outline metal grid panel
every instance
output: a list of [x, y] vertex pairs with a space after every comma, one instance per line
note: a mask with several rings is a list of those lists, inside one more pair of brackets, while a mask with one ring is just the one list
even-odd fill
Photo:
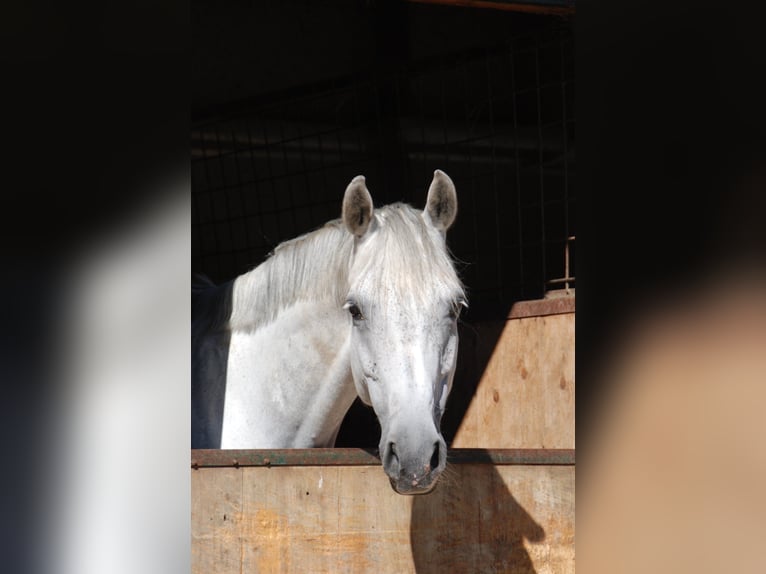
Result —
[[[434, 168], [444, 169], [458, 188], [459, 217], [448, 238], [473, 304], [506, 305], [521, 299], [541, 298], [556, 279], [565, 277], [564, 245], [575, 234], [573, 41], [568, 26], [556, 25], [531, 35], [469, 52], [447, 55], [385, 75], [376, 73], [335, 82], [329, 87], [307, 87], [303, 95], [285, 98], [281, 94], [229, 115], [195, 125], [192, 134], [192, 267], [217, 281], [228, 280], [260, 263], [278, 243], [339, 217], [343, 190], [354, 175], [364, 174], [377, 205], [402, 200], [422, 207]], [[569, 246], [569, 276], [574, 276], [574, 249]]]

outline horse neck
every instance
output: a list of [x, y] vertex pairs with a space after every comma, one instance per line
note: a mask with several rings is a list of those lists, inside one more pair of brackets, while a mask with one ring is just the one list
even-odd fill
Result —
[[335, 307], [341, 306], [348, 290], [348, 270], [353, 242], [351, 237], [338, 222], [331, 222], [321, 229], [281, 244], [265, 262], [234, 280], [232, 310], [229, 325], [232, 330], [255, 330], [276, 320], [281, 312], [301, 302], [326, 303]]
[[[352, 237], [342, 229], [324, 228], [319, 231], [280, 246], [269, 260], [234, 281], [231, 351], [228, 363], [226, 402], [238, 406], [224, 423], [223, 441], [232, 448], [289, 448], [332, 445], [343, 417], [356, 396], [350, 370], [349, 355], [350, 320], [341, 305], [346, 295]], [[258, 413], [246, 419], [238, 418], [237, 412]]]

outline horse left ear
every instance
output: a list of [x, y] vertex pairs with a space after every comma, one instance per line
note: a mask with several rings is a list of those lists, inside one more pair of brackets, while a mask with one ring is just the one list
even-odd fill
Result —
[[433, 179], [429, 188], [424, 214], [427, 220], [440, 232], [445, 233], [455, 220], [457, 212], [457, 197], [455, 187], [452, 181], [448, 175], [439, 169], [435, 170]]
[[364, 176], [360, 175], [355, 177], [347, 187], [345, 193], [342, 206], [342, 219], [347, 229], [356, 237], [362, 237], [368, 229], [372, 219], [373, 207], [372, 197], [366, 187]]

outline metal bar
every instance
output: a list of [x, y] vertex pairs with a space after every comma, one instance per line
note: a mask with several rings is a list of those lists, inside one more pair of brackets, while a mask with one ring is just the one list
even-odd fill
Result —
[[568, 150], [567, 111], [566, 88], [567, 87], [566, 76], [567, 71], [566, 64], [566, 52], [564, 48], [565, 41], [563, 39], [559, 42], [561, 62], [561, 87], [562, 109], [563, 155], [562, 153], [564, 174], [563, 180], [564, 186], [564, 224], [566, 236], [569, 236], [569, 184], [568, 161]]
[[[379, 466], [381, 462], [376, 449], [344, 448], [317, 448], [315, 449], [282, 449], [226, 450], [202, 449], [191, 451], [191, 465], [192, 469], [224, 467], [321, 466]], [[535, 465], [575, 465], [575, 449], [451, 449], [448, 453], [448, 464]]]
[[564, 276], [565, 288], [568, 292], [569, 286], [569, 281], [575, 279], [570, 277], [569, 266], [569, 239], [565, 244], [565, 265]]
[[565, 292], [569, 293], [569, 282], [575, 282], [575, 276], [570, 276], [569, 261], [570, 261], [569, 254], [569, 244], [577, 238], [574, 236], [568, 236], [566, 239], [564, 251], [564, 277], [552, 279], [547, 281], [546, 285], [565, 284]]
[[491, 166], [492, 190], [494, 205], [494, 229], [496, 257], [495, 265], [496, 267], [496, 284], [502, 286], [503, 284], [504, 259], [501, 248], [501, 212], [499, 195], [498, 190], [498, 177], [496, 143], [495, 120], [493, 102], [492, 84], [491, 63], [491, 55], [486, 53], [484, 64], [486, 73], [487, 87], [487, 104], [489, 120], [489, 136], [491, 155]]
[[512, 94], [513, 141], [513, 145], [515, 182], [517, 224], [518, 244], [518, 267], [520, 282], [524, 285], [524, 256], [523, 227], [521, 191], [521, 176], [518, 134], [519, 129], [516, 82], [515, 80], [516, 72], [514, 60], [516, 56], [513, 43], [511, 43], [509, 56], [510, 66], [510, 78]]
[[[540, 78], [540, 48], [539, 37], [535, 37], [535, 50], [534, 54], [535, 62], [535, 75], [537, 119], [538, 153], [537, 163], [538, 167], [540, 210], [539, 214], [541, 237], [541, 244], [542, 248], [540, 252], [541, 268], [543, 278], [547, 277], [546, 251], [545, 247], [546, 243], [545, 206], [545, 173], [543, 143], [542, 124], [542, 108]], [[545, 290], [545, 286], [543, 283], [542, 287], [543, 293]]]

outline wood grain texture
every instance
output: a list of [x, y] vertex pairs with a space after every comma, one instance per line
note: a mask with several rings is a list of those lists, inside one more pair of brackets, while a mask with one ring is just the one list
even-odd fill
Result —
[[575, 313], [564, 313], [555, 315], [510, 319], [506, 321], [479, 382], [475, 393], [451, 445], [456, 448], [575, 448]]
[[193, 572], [239, 573], [242, 557], [242, 485], [243, 475], [238, 469], [228, 468], [218, 468], [211, 472], [195, 471], [191, 474], [192, 538], [192, 568]]
[[574, 466], [495, 466], [487, 464], [464, 464], [451, 467], [434, 492], [426, 496], [406, 497], [394, 493], [380, 467], [255, 467], [235, 469], [207, 468], [192, 470], [192, 571], [196, 574], [239, 572], [342, 572], [407, 573], [479, 572], [574, 573]]

